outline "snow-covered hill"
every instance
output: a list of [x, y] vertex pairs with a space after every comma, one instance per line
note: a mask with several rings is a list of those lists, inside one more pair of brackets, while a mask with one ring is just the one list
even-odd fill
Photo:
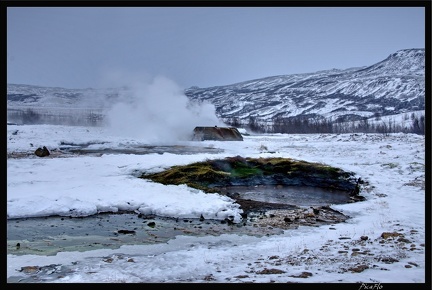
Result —
[[[223, 122], [230, 123], [234, 120], [239, 124], [248, 124], [252, 118], [263, 124], [272, 124], [277, 121], [295, 118], [310, 118], [335, 122], [357, 121], [362, 119], [403, 114], [425, 110], [425, 49], [407, 49], [395, 52], [382, 61], [372, 65], [358, 68], [335, 69], [303, 74], [282, 75], [247, 81], [230, 85], [205, 88], [192, 87], [185, 90], [185, 94], [191, 101], [212, 103], [215, 107], [216, 114]], [[71, 89], [14, 84], [8, 84], [7, 93], [7, 112], [31, 108], [39, 112], [55, 114], [74, 114], [80, 110], [82, 114], [87, 115], [95, 113], [101, 114], [114, 103], [127, 94], [127, 88], [95, 89]]]
[[107, 105], [107, 101], [118, 96], [119, 89], [94, 89], [90, 88], [84, 89], [69, 89], [57, 87], [45, 87], [22, 84], [7, 84], [7, 103], [8, 109], [13, 109], [29, 107], [34, 108], [60, 109], [65, 108], [77, 108], [102, 109]]
[[283, 75], [248, 81], [225, 86], [202, 88], [193, 87], [186, 90], [186, 95], [193, 100], [208, 100], [216, 106], [218, 115], [225, 120], [237, 118], [243, 123], [251, 117], [266, 121], [282, 118], [303, 116], [322, 117], [336, 121], [349, 120], [355, 120], [379, 114], [384, 116], [420, 110], [424, 110], [425, 104], [425, 49], [408, 49], [398, 51], [382, 61], [371, 66], [341, 70], [335, 69], [305, 74]]

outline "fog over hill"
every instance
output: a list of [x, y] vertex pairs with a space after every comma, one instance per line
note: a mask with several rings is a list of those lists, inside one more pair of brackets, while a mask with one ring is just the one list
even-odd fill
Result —
[[[31, 109], [43, 114], [72, 115], [78, 116], [77, 112], [86, 117], [101, 120], [119, 103], [128, 104], [136, 108], [138, 103], [148, 104], [150, 99], [158, 100], [156, 104], [152, 101], [153, 114], [158, 113], [163, 120], [180, 110], [191, 111], [190, 117], [209, 115], [207, 119], [211, 123], [218, 119], [222, 123], [246, 127], [251, 121], [269, 126], [288, 120], [304, 119], [336, 123], [362, 120], [402, 114], [408, 115], [412, 112], [420, 112], [425, 110], [425, 49], [406, 49], [397, 51], [378, 63], [358, 68], [334, 69], [310, 73], [275, 76], [222, 86], [203, 88], [193, 87], [183, 90], [168, 80], [157, 77], [151, 84], [126, 84], [122, 87], [102, 89], [71, 89], [15, 84], [8, 84], [7, 96], [8, 120], [19, 111]], [[153, 111], [156, 109], [172, 105], [174, 101], [181, 104], [182, 108], [176, 106], [175, 111], [169, 110]], [[196, 119], [196, 125], [207, 125], [199, 123], [201, 119]], [[134, 109], [135, 113], [140, 114], [144, 113]], [[165, 89], [168, 83], [169, 92]], [[123, 110], [124, 114], [132, 115]]]

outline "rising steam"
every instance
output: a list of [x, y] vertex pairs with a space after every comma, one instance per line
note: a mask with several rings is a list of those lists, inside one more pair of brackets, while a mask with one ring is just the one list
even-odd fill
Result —
[[159, 76], [149, 81], [135, 81], [131, 84], [126, 85], [127, 90], [121, 92], [119, 100], [108, 110], [106, 116], [111, 133], [128, 137], [143, 139], [150, 143], [161, 142], [171, 142], [179, 140], [190, 140], [193, 129], [197, 126], [224, 126], [223, 122], [218, 119], [215, 113], [215, 106], [209, 103], [193, 103], [186, 96], [181, 88], [172, 81], [164, 77]]

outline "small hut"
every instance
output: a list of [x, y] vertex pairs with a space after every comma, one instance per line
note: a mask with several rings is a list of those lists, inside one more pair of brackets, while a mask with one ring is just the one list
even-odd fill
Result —
[[192, 140], [195, 141], [213, 140], [220, 141], [243, 141], [243, 138], [240, 132], [234, 127], [219, 127], [216, 126], [212, 127], [195, 127], [193, 134]]

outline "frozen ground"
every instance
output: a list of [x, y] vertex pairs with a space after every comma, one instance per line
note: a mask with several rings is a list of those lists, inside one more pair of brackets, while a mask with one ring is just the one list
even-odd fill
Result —
[[[92, 149], [125, 148], [155, 145], [138, 138], [130, 139], [111, 135], [102, 128], [46, 125], [7, 125], [7, 219], [55, 215], [68, 216], [86, 216], [98, 213], [125, 210], [168, 217], [197, 218], [201, 215], [221, 220], [233, 215], [238, 222], [241, 211], [231, 198], [201, 192], [184, 186], [166, 186], [136, 178], [137, 172], [162, 170], [169, 167], [207, 159], [239, 155], [246, 157], [286, 157], [313, 162], [320, 162], [354, 172], [367, 182], [361, 193], [367, 201], [330, 206], [351, 217], [345, 223], [315, 227], [301, 227], [295, 230], [286, 230], [283, 234], [260, 237], [233, 234], [199, 237], [180, 235], [166, 242], [149, 245], [125, 245], [115, 249], [100, 249], [80, 252], [66, 251], [49, 256], [17, 253], [7, 255], [7, 282], [108, 283], [166, 283], [170, 282], [213, 283], [290, 283], [360, 283], [352, 285], [358, 290], [361, 284], [372, 286], [376, 283], [424, 283], [431, 280], [425, 274], [430, 268], [430, 257], [425, 256], [426, 248], [431, 244], [426, 238], [425, 215], [426, 206], [425, 195], [425, 136], [409, 134], [361, 134], [259, 135], [244, 136], [244, 141], [221, 142], [215, 141], [194, 142], [188, 141], [166, 143], [157, 145], [202, 147], [206, 150], [191, 150], [185, 154], [157, 152], [144, 154], [121, 154], [114, 152], [95, 155], [64, 154], [59, 149], [67, 144], [88, 144]], [[49, 157], [39, 158], [32, 153], [44, 145], [53, 153]], [[19, 246], [24, 247], [27, 241], [23, 240]]]

